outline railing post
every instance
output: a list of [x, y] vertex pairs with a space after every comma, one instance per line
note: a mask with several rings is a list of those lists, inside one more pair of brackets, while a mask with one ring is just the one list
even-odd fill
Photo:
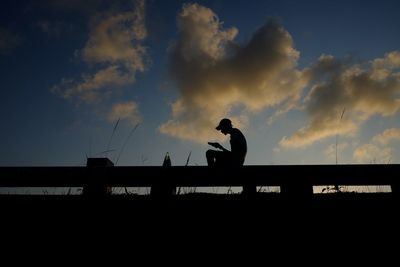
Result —
[[313, 188], [312, 184], [305, 180], [301, 178], [297, 178], [294, 180], [288, 181], [280, 186], [280, 193], [286, 197], [288, 198], [305, 199], [312, 197], [313, 193]]
[[[161, 184], [157, 185], [152, 185], [151, 188], [150, 195], [154, 198], [162, 198], [171, 196], [176, 195], [176, 188], [175, 186], [171, 186], [168, 182], [169, 175], [163, 175], [166, 177], [161, 178]], [[163, 165], [162, 165], [165, 172], [171, 167], [171, 161], [168, 151], [164, 159]]]
[[[112, 187], [106, 185], [106, 177], [104, 172], [100, 177], [94, 177], [92, 173], [89, 172], [90, 176], [86, 177], [86, 184], [83, 188], [83, 195], [88, 196], [97, 196], [97, 197], [101, 196], [110, 195], [112, 192]], [[96, 168], [108, 168], [114, 166], [113, 162], [107, 158], [87, 158], [87, 168], [93, 169]]]
[[[253, 196], [257, 194], [257, 188], [256, 183], [252, 182], [251, 182], [251, 178], [256, 178], [254, 177], [249, 177], [250, 179], [246, 179], [242, 187], [242, 195], [247, 196]], [[250, 174], [248, 172], [247, 174], [246, 167], [244, 166], [239, 166], [241, 167], [236, 167], [231, 170], [230, 176], [236, 176], [238, 175], [242, 177], [246, 177]], [[255, 176], [264, 175], [260, 173], [255, 172], [257, 173], [253, 173], [249, 176]]]
[[248, 185], [244, 185], [243, 188], [242, 194], [245, 195], [249, 196], [250, 195], [255, 195], [257, 192], [256, 186], [247, 184]]
[[391, 188], [392, 194], [396, 195], [394, 196], [398, 196], [400, 195], [400, 191], [399, 184], [397, 183], [393, 183], [392, 185], [391, 183]]

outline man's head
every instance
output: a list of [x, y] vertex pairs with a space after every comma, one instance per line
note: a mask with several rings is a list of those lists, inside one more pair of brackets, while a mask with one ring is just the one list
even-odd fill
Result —
[[225, 118], [221, 120], [219, 124], [216, 128], [216, 130], [218, 130], [222, 132], [222, 133], [226, 135], [228, 133], [229, 133], [232, 128], [232, 124], [231, 120], [230, 120], [226, 118]]

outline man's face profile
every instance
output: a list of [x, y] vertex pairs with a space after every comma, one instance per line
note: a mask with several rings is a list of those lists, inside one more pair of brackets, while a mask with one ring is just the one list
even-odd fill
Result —
[[220, 131], [225, 135], [227, 135], [229, 133], [229, 129], [232, 127], [231, 122], [230, 120], [225, 118], [226, 119], [222, 119], [219, 124], [216, 128], [216, 129]]
[[228, 131], [226, 130], [228, 130], [226, 126], [223, 127], [222, 126], [220, 131], [225, 135], [229, 134], [228, 133]]

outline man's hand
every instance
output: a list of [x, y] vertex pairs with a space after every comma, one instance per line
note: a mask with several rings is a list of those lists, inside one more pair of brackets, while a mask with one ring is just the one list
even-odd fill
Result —
[[219, 149], [224, 150], [224, 148], [219, 143], [215, 142], [209, 142], [207, 143], [215, 148]]

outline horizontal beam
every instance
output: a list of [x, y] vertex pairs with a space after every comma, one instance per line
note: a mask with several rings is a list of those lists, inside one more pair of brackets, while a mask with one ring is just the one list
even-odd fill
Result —
[[103, 185], [118, 187], [144, 187], [158, 185], [163, 185], [197, 187], [257, 185], [258, 186], [269, 186], [312, 185], [316, 186], [321, 185], [398, 185], [400, 181], [400, 164], [370, 164], [368, 165], [279, 165], [257, 166], [245, 166], [238, 168], [227, 169], [213, 168], [205, 166], [144, 167], [0, 167], [0, 187], [80, 187], [94, 181], [102, 181]]

